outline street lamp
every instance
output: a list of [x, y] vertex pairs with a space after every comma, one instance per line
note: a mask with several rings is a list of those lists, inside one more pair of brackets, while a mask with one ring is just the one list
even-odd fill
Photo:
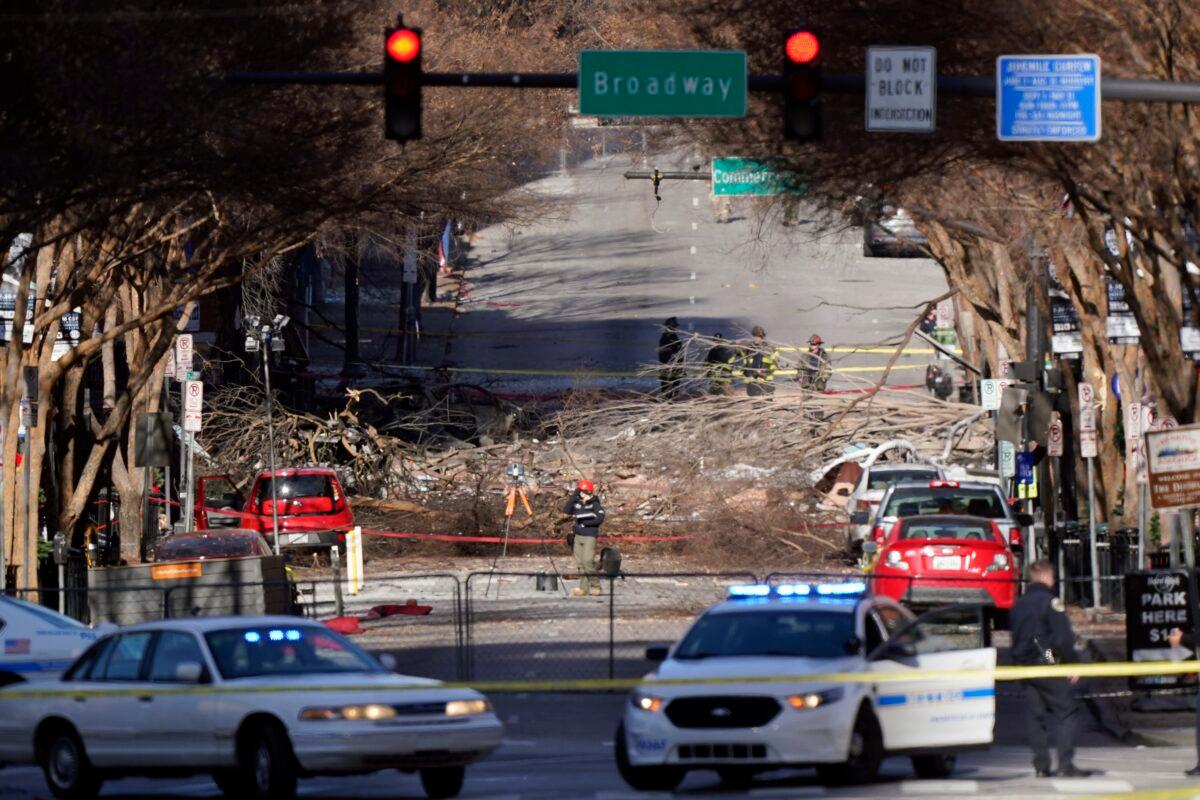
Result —
[[268, 448], [272, 509], [272, 528], [275, 554], [279, 555], [281, 550], [278, 520], [278, 500], [274, 437], [273, 432], [273, 400], [270, 379], [270, 352], [284, 352], [285, 346], [281, 331], [291, 321], [288, 316], [278, 313], [270, 323], [264, 323], [257, 315], [251, 315], [246, 318], [246, 331], [245, 348], [247, 352], [257, 352], [261, 348], [267, 406], [268, 434]]

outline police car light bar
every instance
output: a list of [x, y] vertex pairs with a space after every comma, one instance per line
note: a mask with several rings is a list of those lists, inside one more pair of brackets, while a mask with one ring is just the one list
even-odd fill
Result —
[[728, 596], [732, 598], [751, 597], [765, 597], [769, 595], [771, 590], [770, 586], [763, 584], [754, 584], [752, 585], [733, 585], [728, 588]]
[[866, 583], [861, 581], [856, 581], [852, 582], [827, 584], [819, 584], [815, 586], [816, 590], [818, 594], [827, 596], [838, 595], [852, 595], [865, 593], [867, 589]]
[[824, 596], [846, 596], [864, 594], [867, 590], [866, 583], [861, 581], [850, 581], [848, 582], [821, 584], [783, 584], [779, 585], [755, 584], [733, 585], [728, 588], [728, 597], [735, 599], [744, 598], [787, 597], [805, 597], [815, 593]]

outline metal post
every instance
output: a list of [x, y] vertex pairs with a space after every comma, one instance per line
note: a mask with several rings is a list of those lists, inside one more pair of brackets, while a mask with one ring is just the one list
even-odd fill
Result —
[[[7, 572], [6, 563], [7, 541], [5, 535], [5, 515], [0, 511], [0, 594], [7, 594]], [[7, 432], [7, 424], [0, 424], [0, 455], [5, 452]], [[4, 484], [2, 477], [0, 477], [0, 509], [4, 509], [4, 492], [3, 488]], [[2, 469], [0, 469], [0, 476], [2, 475]]]
[[[172, 527], [170, 499], [172, 492], [172, 481], [171, 468], [168, 457], [164, 472], [163, 489], [163, 500], [162, 504], [166, 517], [168, 534]], [[163, 411], [170, 414], [169, 391], [169, 377], [164, 371], [163, 394]]]
[[610, 577], [609, 606], [608, 676], [611, 681], [615, 676], [615, 598], [614, 594], [616, 577]]
[[1190, 508], [1186, 508], [1179, 514], [1182, 525], [1182, 534], [1186, 566], [1190, 569], [1194, 569], [1196, 560], [1195, 555], [1194, 528], [1192, 515], [1194, 511]]
[[186, 456], [183, 467], [185, 474], [185, 487], [183, 515], [184, 525], [184, 532], [194, 530], [194, 460], [193, 437], [190, 432], [184, 430], [183, 435], [186, 447]]
[[24, 527], [22, 585], [27, 590], [33, 588], [33, 582], [32, 577], [35, 569], [33, 561], [32, 537], [36, 536], [38, 505], [32, 482], [31, 464], [33, 431], [31, 426], [27, 426], [25, 441], [25, 451], [23, 467], [26, 503], [27, 503]]
[[65, 615], [65, 596], [66, 592], [65, 575], [65, 565], [61, 563], [57, 565], [58, 577], [58, 612]]
[[274, 551], [277, 556], [282, 552], [279, 539], [277, 484], [274, 437], [273, 432], [273, 409], [269, 367], [270, 353], [270, 333], [267, 329], [262, 332], [263, 345], [262, 354], [267, 404], [268, 438], [270, 480], [272, 504], [272, 527], [274, 542]]
[[341, 579], [341, 574], [340, 553], [336, 545], [331, 548], [330, 556], [334, 580], [333, 591], [334, 589], [335, 616], [340, 617], [344, 615], [344, 604]]
[[1097, 547], [1094, 505], [1095, 501], [1094, 486], [1094, 459], [1088, 457], [1087, 461], [1088, 495], [1088, 515], [1090, 550], [1090, 559], [1092, 575], [1093, 608], [1100, 608], [1100, 587], [1098, 551]]
[[[185, 382], [180, 380], [180, 399], [179, 403], [180, 413], [179, 418], [180, 432], [180, 449], [179, 453], [180, 475], [180, 481], [175, 495], [182, 501], [184, 497], [187, 478], [186, 469], [187, 437], [187, 433], [182, 430], [183, 420], [183, 410], [185, 406], [185, 400], [184, 396], [185, 388]], [[184, 517], [186, 513], [181, 507], [181, 521]]]
[[[1138, 488], [1139, 506], [1138, 510], [1139, 530], [1139, 559], [1144, 558], [1144, 553], [1147, 545], [1149, 529], [1148, 500], [1148, 484], [1139, 484]], [[1172, 566], [1177, 566], [1176, 556], [1172, 556]], [[1173, 542], [1172, 551], [1177, 554], [1176, 546]]]

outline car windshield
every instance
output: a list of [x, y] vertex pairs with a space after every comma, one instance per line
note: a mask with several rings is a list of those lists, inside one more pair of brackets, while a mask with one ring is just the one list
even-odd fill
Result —
[[954, 487], [906, 487], [894, 489], [882, 516], [902, 518], [934, 514], [953, 514], [996, 519], [1006, 518], [1006, 508], [997, 492], [989, 489], [973, 489]]
[[930, 539], [990, 541], [994, 540], [994, 536], [990, 526], [986, 524], [961, 521], [942, 522], [923, 519], [906, 524], [901, 531], [900, 538], [926, 540]]
[[822, 658], [834, 658], [847, 655], [846, 642], [854, 636], [854, 614], [845, 612], [806, 610], [792, 610], [713, 613], [700, 618], [677, 647], [673, 658], [684, 660], [721, 656], [784, 656]]
[[250, 535], [174, 536], [160, 543], [155, 550], [157, 561], [164, 561], [197, 558], [240, 557], [258, 555], [255, 540], [256, 534]]
[[880, 490], [885, 489], [894, 483], [931, 478], [935, 478], [937, 474], [935, 470], [914, 468], [901, 470], [872, 471], [869, 476], [867, 489], [872, 490]]
[[226, 679], [234, 679], [270, 675], [286, 676], [331, 673], [377, 673], [385, 671], [373, 658], [339, 635], [323, 627], [299, 626], [247, 627], [208, 632], [205, 637], [222, 676]]
[[29, 602], [9, 597], [0, 596], [0, 614], [2, 614], [5, 608], [15, 609], [34, 616], [44, 623], [56, 628], [65, 630], [84, 629], [88, 627], [70, 618], [56, 613], [51, 610]]
[[[330, 476], [322, 474], [302, 474], [281, 476], [276, 479], [276, 490], [280, 500], [304, 497], [326, 497], [334, 500], [335, 496]], [[270, 499], [272, 495], [271, 479], [267, 478], [261, 481], [258, 494], [261, 498]]]

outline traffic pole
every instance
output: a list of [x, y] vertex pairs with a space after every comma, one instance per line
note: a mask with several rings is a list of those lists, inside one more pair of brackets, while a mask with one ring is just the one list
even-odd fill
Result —
[[262, 338], [263, 342], [262, 355], [267, 405], [268, 439], [270, 479], [272, 506], [272, 527], [274, 543], [274, 551], [276, 555], [281, 555], [281, 548], [279, 539], [277, 483], [273, 426], [273, 409], [269, 367], [270, 351], [270, 342], [267, 331], [263, 331]]
[[193, 458], [194, 452], [192, 444], [193, 437], [191, 433], [185, 430], [182, 435], [184, 444], [186, 448], [186, 456], [181, 466], [184, 473], [184, 506], [183, 510], [184, 532], [191, 532], [194, 528], [194, 492], [193, 471], [194, 463]]
[[1194, 541], [1193, 508], [1185, 508], [1180, 514], [1186, 566], [1192, 570], [1195, 566], [1195, 545]]
[[1090, 550], [1090, 557], [1092, 576], [1093, 608], [1098, 608], [1100, 604], [1099, 562], [1096, 536], [1095, 513], [1094, 506], [1095, 502], [1094, 483], [1094, 458], [1087, 458], [1088, 500], [1088, 515]]

